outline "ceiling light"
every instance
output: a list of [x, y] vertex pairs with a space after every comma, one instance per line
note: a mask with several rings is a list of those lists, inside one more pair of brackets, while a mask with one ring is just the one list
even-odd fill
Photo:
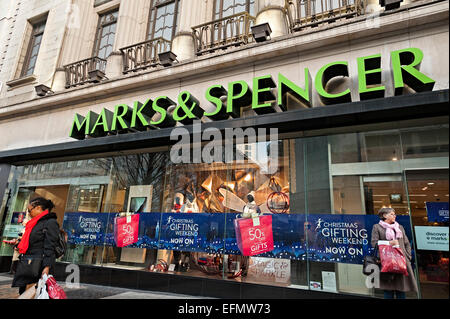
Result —
[[430, 183], [426, 183], [429, 185], [431, 185], [429, 186], [436, 184], [433, 182], [428, 182]]

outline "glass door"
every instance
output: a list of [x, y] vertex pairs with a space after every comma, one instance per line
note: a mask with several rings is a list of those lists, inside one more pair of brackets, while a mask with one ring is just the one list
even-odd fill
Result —
[[429, 299], [442, 298], [446, 299], [449, 298], [449, 247], [448, 245], [449, 223], [448, 219], [449, 173], [448, 169], [432, 169], [428, 170], [407, 171], [406, 176], [410, 202], [411, 214], [416, 244], [420, 287], [423, 298]]

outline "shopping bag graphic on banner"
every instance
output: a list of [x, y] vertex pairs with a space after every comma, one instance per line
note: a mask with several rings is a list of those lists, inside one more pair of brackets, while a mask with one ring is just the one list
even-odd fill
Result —
[[271, 251], [274, 249], [272, 226], [272, 215], [267, 215], [254, 218], [243, 218], [235, 219], [234, 223], [237, 242], [239, 249], [244, 256], [252, 256]]
[[120, 217], [116, 217], [114, 220], [114, 237], [117, 247], [124, 247], [135, 243], [138, 241], [139, 223], [139, 214], [133, 214], [135, 215]]
[[396, 246], [391, 246], [388, 241], [379, 241], [378, 244], [381, 263], [382, 267], [381, 268], [381, 272], [388, 273], [398, 273], [403, 275], [408, 276], [407, 266], [406, 263], [406, 259], [400, 247]]

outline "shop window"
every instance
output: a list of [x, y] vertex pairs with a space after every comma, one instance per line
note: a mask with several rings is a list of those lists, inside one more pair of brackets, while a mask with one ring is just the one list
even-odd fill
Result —
[[[362, 257], [368, 252], [372, 226], [379, 221], [377, 213], [381, 207], [393, 207], [413, 246], [413, 265], [424, 298], [448, 298], [448, 249], [427, 249], [419, 231], [432, 231], [438, 227], [448, 227], [448, 220], [436, 220], [443, 209], [432, 211], [426, 206], [448, 203], [448, 139], [443, 131], [449, 127], [436, 125], [428, 127], [301, 138], [279, 141], [276, 170], [268, 173], [268, 143], [248, 143], [235, 146], [236, 154], [248, 152], [248, 156], [227, 162], [178, 164], [171, 163], [169, 152], [143, 153], [87, 160], [79, 167], [75, 163], [69, 168], [66, 162], [57, 163], [40, 175], [40, 164], [31, 166], [27, 175], [22, 167], [12, 169], [10, 188], [12, 202], [5, 219], [13, 224], [17, 213], [23, 212], [30, 197], [38, 194], [54, 198], [58, 203], [57, 211], [71, 237], [69, 248], [63, 262], [98, 265], [278, 286], [381, 297], [381, 291], [367, 287], [362, 272]], [[251, 204], [249, 194], [253, 196], [254, 204], [271, 219], [274, 249], [244, 257], [236, 233], [236, 219]], [[118, 218], [129, 218], [131, 228], [139, 233], [128, 245], [118, 245], [116, 234]], [[409, 158], [405, 149], [415, 148], [414, 156]], [[399, 157], [395, 162], [391, 157], [392, 150], [398, 151]], [[3, 245], [0, 254], [13, 253]], [[416, 293], [408, 293], [407, 298], [417, 298]], [[131, 216], [139, 217], [139, 222], [132, 222]], [[6, 234], [10, 235], [14, 227], [8, 227]]]
[[115, 37], [118, 15], [118, 9], [100, 15], [96, 35], [93, 54], [94, 57], [98, 57], [101, 59], [107, 59], [113, 50], [114, 41]]
[[150, 15], [148, 27], [147, 39], [150, 40], [161, 38], [170, 42], [171, 42], [176, 32], [177, 27], [179, 0], [153, 0]]
[[33, 74], [38, 56], [42, 40], [44, 33], [46, 22], [45, 20], [32, 24], [32, 29], [25, 59], [22, 66], [22, 70], [20, 76], [25, 77]]

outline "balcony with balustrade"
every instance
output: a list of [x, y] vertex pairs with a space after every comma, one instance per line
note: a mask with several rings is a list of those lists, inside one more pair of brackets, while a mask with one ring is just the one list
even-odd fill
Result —
[[64, 69], [66, 77], [66, 88], [76, 87], [76, 86], [97, 81], [92, 76], [104, 76], [107, 60], [97, 57], [93, 57], [72, 63], [64, 66]]
[[316, 27], [322, 25], [329, 24], [358, 16], [364, 14], [365, 4], [366, 0], [287, 0], [287, 11], [289, 22], [290, 22], [291, 32], [295, 32], [303, 30], [309, 27]]
[[251, 34], [251, 26], [255, 24], [256, 18], [246, 12], [242, 12], [228, 17], [212, 21], [196, 26], [192, 28], [195, 45], [195, 51], [196, 55], [201, 55], [214, 52], [220, 50], [224, 50], [231, 47], [235, 47], [247, 44], [254, 41]]
[[123, 73], [125, 74], [133, 72], [137, 72], [143, 70], [156, 67], [160, 64], [159, 57], [158, 58], [159, 53], [170, 51], [172, 42], [160, 37], [135, 44], [119, 49], [122, 55], [123, 61]]

